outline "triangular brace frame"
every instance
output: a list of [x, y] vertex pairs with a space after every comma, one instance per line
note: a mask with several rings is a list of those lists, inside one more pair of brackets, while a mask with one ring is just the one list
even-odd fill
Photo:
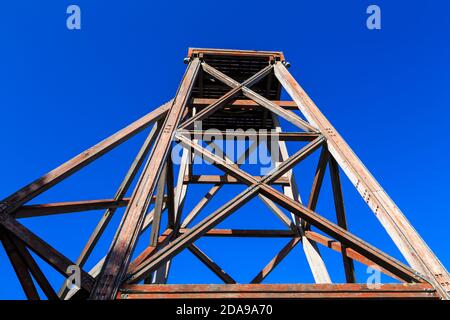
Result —
[[[286, 298], [434, 298], [449, 299], [450, 275], [399, 209], [289, 72], [282, 52], [205, 49], [190, 49], [187, 68], [175, 98], [3, 200], [0, 204], [0, 238], [28, 299], [40, 299], [32, 277], [49, 299], [89, 298], [93, 299], [181, 297], [185, 298], [236, 297], [261, 298], [273, 297]], [[199, 136], [213, 146], [215, 141], [205, 138], [212, 133], [198, 129], [196, 122], [205, 120], [225, 107], [229, 109], [262, 109], [271, 120], [278, 139], [278, 151], [282, 161], [266, 176], [253, 176], [239, 168], [240, 161], [246, 159], [258, 146], [254, 142], [235, 163], [225, 155], [220, 156], [198, 144]], [[25, 204], [152, 124], [152, 129], [112, 199], [80, 201], [37, 205]], [[273, 237], [292, 238], [282, 249], [253, 279], [250, 284], [239, 284], [199, 248], [194, 242], [202, 236]], [[97, 209], [106, 210], [77, 260], [73, 262], [22, 225], [17, 219]], [[346, 175], [381, 223], [407, 261], [407, 266], [357, 237], [348, 231], [340, 178], [340, 168]], [[227, 230], [214, 227], [257, 195], [289, 229], [285, 230]], [[220, 278], [225, 285], [166, 285], [171, 261], [182, 249], [187, 249]], [[288, 253], [301, 242], [316, 284], [266, 285], [261, 283]], [[29, 249], [65, 276], [69, 266], [78, 265], [81, 273], [81, 288], [69, 290], [65, 283], [57, 294], [31, 255]], [[126, 206], [124, 215], [106, 256], [89, 273], [82, 269], [116, 210]], [[292, 168], [320, 148], [320, 155], [308, 203], [302, 204]], [[247, 188], [194, 226], [188, 227], [197, 215], [226, 183], [245, 184]], [[225, 73], [227, 67], [212, 65], [217, 57], [262, 63], [262, 68], [240, 83]], [[329, 221], [315, 211], [325, 171], [327, 165], [330, 171], [337, 223]], [[356, 283], [354, 260], [372, 267], [404, 283], [384, 284], [376, 288]], [[347, 284], [333, 284], [319, 250], [318, 243], [342, 254]], [[191, 212], [182, 220], [183, 206], [189, 183], [208, 183], [213, 185]], [[191, 161], [198, 154], [225, 173], [220, 176], [194, 176]], [[266, 78], [268, 90], [278, 80], [278, 97], [282, 86], [294, 101], [275, 101], [258, 89], [250, 89]], [[216, 98], [203, 98], [203, 80], [208, 75], [231, 89]], [[182, 161], [175, 184], [171, 150], [177, 142], [183, 147]], [[131, 261], [140, 234], [151, 226], [150, 245]], [[285, 141], [307, 141], [306, 146], [289, 157]], [[296, 132], [282, 132], [278, 118], [285, 119], [300, 130]], [[161, 215], [166, 209], [169, 222], [165, 231], [161, 231]], [[125, 197], [141, 167], [142, 171], [130, 198]], [[278, 206], [292, 213], [289, 218]], [[291, 111], [299, 109], [304, 119]], [[313, 232], [311, 225], [324, 233]], [[223, 91], [223, 86], [217, 85], [214, 89]], [[282, 193], [273, 186], [282, 185]], [[155, 206], [148, 212], [152, 202]]]

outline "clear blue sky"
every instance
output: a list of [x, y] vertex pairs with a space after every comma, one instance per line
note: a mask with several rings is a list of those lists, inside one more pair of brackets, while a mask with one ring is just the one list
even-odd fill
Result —
[[[189, 46], [284, 51], [292, 66], [290, 70], [403, 211], [444, 264], [450, 268], [448, 234], [450, 205], [448, 201], [450, 174], [447, 163], [449, 154], [450, 49], [450, 3], [444, 0], [426, 1], [227, 1], [219, 5], [217, 1], [88, 1], [84, 0], [36, 1], [5, 1], [0, 14], [0, 104], [2, 111], [0, 172], [2, 179], [0, 194], [3, 198], [171, 98], [175, 93], [185, 67], [182, 61]], [[141, 135], [66, 181], [57, 188], [36, 198], [33, 203], [90, 199], [111, 198], [144, 136]], [[239, 282], [248, 282], [288, 240], [226, 240], [198, 241], [199, 246]], [[102, 213], [98, 211], [27, 220], [22, 222], [74, 261]], [[400, 259], [399, 254], [374, 217], [343, 178], [350, 230]], [[188, 253], [183, 252], [174, 264], [170, 282], [198, 283], [221, 282]], [[267, 282], [311, 282], [312, 278], [299, 246], [268, 278]], [[281, 225], [255, 200], [238, 215], [223, 223], [221, 227], [238, 226], [238, 219], [249, 228], [275, 228]], [[0, 248], [1, 281], [0, 298], [24, 298], [4, 251]], [[82, 31], [69, 31], [65, 26], [66, 7], [77, 3], [82, 9]], [[366, 28], [366, 7], [371, 4], [380, 5], [382, 12], [382, 30], [372, 32]], [[340, 258], [323, 248], [322, 252], [330, 267], [332, 279], [338, 283], [344, 280]], [[108, 229], [105, 238], [86, 266], [90, 267], [103, 255], [114, 229]], [[61, 276], [39, 261], [55, 286], [62, 281]], [[333, 217], [325, 195], [317, 210], [328, 217]], [[303, 197], [307, 197], [310, 181], [299, 181]], [[226, 194], [212, 202], [208, 212], [231, 196]], [[365, 268], [358, 267], [359, 280], [365, 282]], [[138, 246], [143, 249], [148, 240], [147, 233]], [[195, 197], [186, 204], [189, 210], [195, 203]], [[112, 225], [117, 226], [119, 213]], [[330, 190], [326, 183], [324, 194]]]

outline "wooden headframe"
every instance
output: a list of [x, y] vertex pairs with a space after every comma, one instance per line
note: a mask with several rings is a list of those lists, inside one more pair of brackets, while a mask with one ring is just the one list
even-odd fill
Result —
[[[175, 98], [6, 198], [0, 204], [0, 240], [28, 299], [40, 299], [36, 283], [48, 299], [183, 298], [270, 298], [386, 298], [401, 299], [414, 298], [449, 299], [450, 277], [447, 271], [399, 209], [289, 72], [283, 53], [268, 51], [252, 51], [190, 48], [187, 60], [188, 65]], [[31, 205], [27, 203], [138, 133], [150, 127], [148, 135], [113, 197], [109, 199], [99, 199]], [[257, 270], [250, 284], [239, 284], [195, 243], [200, 237], [244, 237], [289, 238], [287, 243], [261, 270]], [[19, 220], [88, 210], [105, 210], [76, 261], [72, 261], [24, 226]], [[358, 237], [349, 231], [341, 182], [342, 174], [347, 177], [376, 216], [408, 263], [404, 264]], [[216, 226], [255, 197], [259, 198], [287, 228], [280, 230], [220, 229]], [[223, 285], [185, 285], [167, 284], [172, 261], [176, 255], [186, 248], [222, 281]], [[298, 244], [302, 248], [314, 279], [315, 284], [263, 284], [264, 280]], [[240, 165], [257, 149], [262, 135], [276, 140], [275, 152], [271, 153], [274, 165], [269, 173], [257, 176], [249, 174]], [[89, 271], [84, 270], [85, 264], [116, 211], [125, 208], [120, 224], [103, 258]], [[65, 281], [57, 291], [52, 287], [30, 251], [38, 256], [67, 278], [70, 265], [80, 268], [80, 287], [70, 288]], [[314, 153], [318, 153], [318, 161], [307, 202], [302, 203], [293, 168]], [[315, 211], [327, 167], [330, 173], [336, 220], [336, 224]], [[243, 153], [234, 159], [205, 147], [204, 143], [216, 148], [214, 137], [218, 135], [230, 139], [248, 139], [253, 141]], [[319, 250], [322, 245], [341, 254], [346, 284], [334, 284]], [[358, 281], [354, 266], [355, 262], [369, 266], [400, 282], [373, 287]], [[220, 198], [221, 187], [228, 184], [245, 185], [244, 190], [195, 224], [196, 219], [213, 197]], [[190, 212], [183, 210], [191, 184], [208, 184], [212, 186]], [[220, 175], [196, 175], [192, 162], [198, 156], [224, 172]], [[149, 228], [150, 232], [149, 244], [142, 252], [135, 252], [139, 236]], [[304, 146], [292, 154], [288, 152], [286, 141], [304, 142]], [[182, 147], [181, 162], [176, 164], [172, 158], [174, 146]], [[282, 122], [288, 122], [297, 129], [286, 132], [282, 130]], [[293, 101], [281, 101], [281, 92], [284, 88]], [[227, 129], [244, 129], [231, 132]]]

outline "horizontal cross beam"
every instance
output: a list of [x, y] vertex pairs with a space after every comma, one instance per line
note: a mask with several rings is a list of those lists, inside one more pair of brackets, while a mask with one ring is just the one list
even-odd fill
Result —
[[[184, 183], [201, 184], [243, 184], [243, 182], [230, 175], [193, 175], [191, 176], [185, 176]], [[272, 182], [272, 184], [281, 185], [286, 185], [290, 182], [285, 177], [280, 177]]]
[[248, 130], [244, 131], [234, 130], [225, 130], [209, 129], [204, 131], [196, 130], [183, 131], [179, 133], [181, 133], [198, 140], [202, 140], [209, 141], [212, 139], [215, 141], [229, 140], [234, 139], [272, 139], [270, 138], [276, 139], [280, 141], [312, 141], [317, 138], [320, 134], [313, 132], [282, 132], [255, 130]]
[[[240, 237], [244, 238], [249, 237], [276, 238], [280, 237], [281, 238], [291, 238], [297, 235], [296, 231], [290, 230], [259, 230], [253, 229], [255, 230], [233, 229], [212, 229], [207, 232], [203, 235], [210, 237]], [[180, 235], [189, 232], [190, 229], [183, 228], [179, 230]]]
[[[128, 203], [130, 198], [124, 198], [120, 200], [109, 199], [89, 200], [64, 202], [30, 205], [25, 205], [21, 207], [12, 214], [16, 218], [26, 218], [35, 217], [58, 214], [71, 213], [116, 208], [125, 207]], [[152, 197], [151, 202], [155, 202], [155, 197]], [[167, 199], [166, 195], [163, 199]]]
[[392, 299], [438, 299], [434, 289], [429, 284], [381, 284], [377, 286], [372, 286], [364, 284], [255, 284], [248, 285], [243, 284], [227, 284], [223, 285], [124, 285], [117, 296], [118, 299], [228, 299], [235, 299], [239, 298], [250, 299], [278, 299], [282, 298], [297, 299]]
[[[230, 108], [237, 109], [251, 110], [257, 108], [263, 108], [259, 104], [252, 100], [248, 99], [236, 99], [228, 104], [224, 109]], [[217, 99], [205, 98], [195, 98], [190, 105], [191, 106], [199, 108], [207, 106], [213, 103]], [[271, 102], [276, 104], [281, 107], [288, 110], [298, 110], [298, 108], [294, 101], [271, 100]]]

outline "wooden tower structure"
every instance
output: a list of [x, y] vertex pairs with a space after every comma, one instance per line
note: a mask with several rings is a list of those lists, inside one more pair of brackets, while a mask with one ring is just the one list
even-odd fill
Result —
[[[1, 241], [28, 299], [39, 299], [37, 284], [48, 299], [216, 298], [332, 298], [449, 299], [450, 277], [445, 268], [399, 209], [290, 73], [283, 52], [206, 49], [191, 48], [186, 59], [187, 68], [174, 98], [168, 102], [6, 198], [0, 204], [0, 231]], [[112, 199], [38, 204], [27, 203], [138, 133], [151, 127], [150, 132]], [[239, 284], [195, 244], [200, 237], [278, 237], [291, 238], [286, 246], [247, 284]], [[101, 209], [105, 211], [77, 260], [72, 261], [24, 226], [19, 220], [41, 216]], [[408, 263], [402, 263], [348, 231], [340, 177], [342, 173], [346, 176], [376, 216]], [[216, 226], [256, 196], [287, 226], [282, 230], [238, 230], [220, 229]], [[167, 284], [171, 260], [183, 250], [189, 250], [224, 282], [219, 285]], [[311, 284], [263, 284], [263, 280], [298, 243], [303, 249], [315, 281]], [[265, 175], [253, 175], [239, 166], [257, 148], [262, 135], [270, 138], [272, 155], [278, 157], [273, 169]], [[92, 270], [84, 270], [84, 265], [116, 210], [125, 207], [120, 224], [104, 257]], [[301, 201], [293, 168], [315, 152], [320, 153], [309, 196], [305, 202]], [[326, 167], [330, 173], [336, 218], [336, 224], [315, 211]], [[73, 266], [77, 267], [80, 282], [74, 287], [63, 284], [61, 288], [53, 288], [33, 256], [38, 256], [66, 277]], [[229, 140], [242, 138], [254, 141], [237, 160], [206, 147], [214, 145], [216, 140], [210, 137], [219, 135]], [[220, 198], [221, 187], [228, 184], [241, 184], [246, 188], [202, 220], [194, 224], [195, 219], [212, 198]], [[396, 279], [396, 283], [373, 285], [358, 282], [354, 268], [355, 262], [369, 266]], [[347, 283], [333, 284], [320, 250], [333, 250], [341, 254]], [[189, 194], [189, 185], [201, 183], [212, 186], [191, 212], [182, 209]], [[224, 173], [220, 175], [196, 174], [192, 161], [200, 156]], [[147, 229], [151, 230], [150, 244], [142, 252], [135, 252], [138, 237]], [[289, 141], [304, 142], [305, 146], [290, 155], [286, 146]], [[175, 146], [182, 146], [181, 162], [176, 164], [172, 157]], [[293, 100], [287, 101], [280, 100], [283, 87]], [[288, 123], [296, 130], [282, 131], [282, 123]], [[166, 214], [167, 225], [161, 221]]]

